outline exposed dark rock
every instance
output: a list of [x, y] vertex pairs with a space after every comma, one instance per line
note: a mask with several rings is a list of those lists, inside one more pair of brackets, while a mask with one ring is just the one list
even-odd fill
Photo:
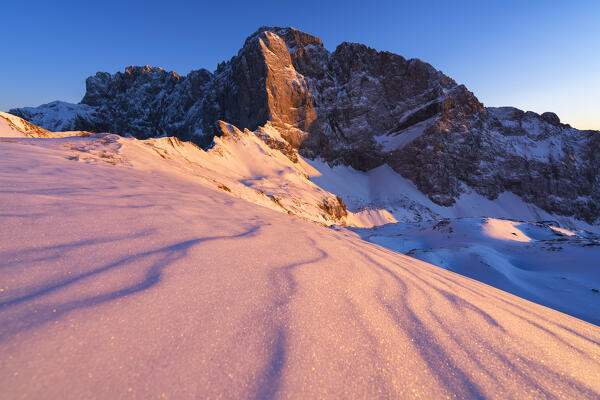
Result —
[[340, 196], [336, 196], [336, 202], [330, 199], [326, 199], [320, 204], [320, 208], [324, 211], [329, 218], [336, 220], [340, 220], [348, 215], [347, 211], [346, 206]]
[[551, 124], [556, 126], [560, 125], [560, 120], [558, 116], [554, 113], [550, 112], [546, 112], [542, 114], [541, 113], [541, 118], [547, 122]]

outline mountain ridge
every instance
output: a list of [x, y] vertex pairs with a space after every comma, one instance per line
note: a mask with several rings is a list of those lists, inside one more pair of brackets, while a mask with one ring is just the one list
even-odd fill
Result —
[[538, 114], [505, 107], [499, 108], [485, 107], [473, 93], [427, 63], [388, 52], [381, 52], [360, 44], [343, 42], [332, 53], [324, 48], [321, 39], [293, 28], [262, 27], [247, 38], [237, 55], [219, 65], [215, 71], [196, 70], [183, 77], [156, 67], [130, 67], [116, 74], [98, 73], [86, 80], [86, 93], [80, 104], [67, 106], [61, 103], [36, 109], [13, 109], [12, 113], [50, 130], [92, 130], [129, 134], [138, 138], [173, 136], [194, 142], [205, 148], [211, 147], [213, 136], [221, 135], [217, 121], [224, 121], [242, 129], [254, 130], [270, 122], [290, 146], [309, 159], [321, 158], [332, 165], [346, 165], [365, 171], [387, 164], [395, 171], [412, 182], [435, 203], [451, 207], [462, 194], [472, 191], [493, 200], [504, 192], [511, 192], [546, 211], [573, 217], [596, 225], [600, 217], [600, 185], [599, 168], [600, 135], [598, 131], [580, 131], [562, 123], [555, 113]]

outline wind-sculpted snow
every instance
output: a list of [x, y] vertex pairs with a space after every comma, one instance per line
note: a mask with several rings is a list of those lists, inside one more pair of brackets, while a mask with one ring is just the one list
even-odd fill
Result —
[[[123, 163], [103, 162], [97, 146], [103, 135], [74, 138], [9, 138], [0, 140], [0, 387], [7, 398], [370, 398], [596, 398], [600, 396], [600, 328], [453, 273], [363, 241], [350, 231], [339, 231], [244, 201], [181, 168], [147, 161], [162, 158], [144, 142], [122, 139], [104, 142], [108, 152], [124, 157]], [[68, 154], [82, 151], [61, 146], [68, 142], [92, 148], [90, 159], [69, 159]]]
[[354, 229], [364, 239], [474, 279], [524, 298], [574, 316], [595, 324], [600, 324], [600, 270], [597, 265], [600, 252], [600, 234], [580, 229], [567, 229], [556, 226], [556, 222], [550, 221], [536, 223], [489, 218], [457, 218], [406, 224], [389, 224], [375, 229]]

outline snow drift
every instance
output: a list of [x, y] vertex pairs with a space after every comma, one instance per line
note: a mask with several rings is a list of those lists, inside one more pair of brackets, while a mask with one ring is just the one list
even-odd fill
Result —
[[[256, 179], [259, 171], [246, 171], [238, 164], [220, 174], [218, 170], [208, 171], [208, 166], [229, 165], [233, 157], [218, 163], [213, 155], [169, 138], [140, 141], [107, 134], [84, 136], [57, 138], [8, 137], [0, 139], [0, 272], [0, 385], [9, 397], [86, 398], [154, 397], [171, 398], [219, 397], [228, 398], [415, 398], [597, 398], [600, 394], [600, 328], [454, 273], [360, 240], [354, 232], [326, 229], [325, 224], [286, 214], [266, 194], [263, 208], [242, 198], [270, 184]], [[296, 167], [287, 166], [275, 174], [291, 186], [312, 187], [299, 181]], [[269, 152], [251, 137], [232, 131], [237, 144]], [[266, 156], [263, 162], [287, 164], [286, 160]], [[15, 132], [0, 117], [0, 132]], [[294, 208], [309, 215], [312, 203]], [[315, 189], [313, 195], [331, 195]], [[243, 183], [249, 174], [255, 181]]]

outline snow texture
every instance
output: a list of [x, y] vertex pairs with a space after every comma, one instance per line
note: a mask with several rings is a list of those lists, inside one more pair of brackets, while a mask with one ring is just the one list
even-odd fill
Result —
[[352, 229], [366, 240], [461, 274], [535, 302], [574, 316], [600, 326], [600, 270], [597, 265], [600, 252], [600, 235], [581, 229], [567, 229], [554, 226], [549, 221], [536, 223], [488, 218], [459, 218], [407, 224], [390, 224], [376, 229]]
[[[364, 241], [351, 231], [327, 229], [324, 225], [244, 201], [197, 172], [196, 161], [186, 157], [194, 150], [165, 138], [143, 141], [106, 134], [84, 135], [68, 137], [0, 137], [0, 272], [0, 388], [8, 398], [320, 398], [599, 398], [600, 389], [600, 328], [454, 273]], [[542, 227], [514, 226], [533, 241], [556, 232]], [[232, 129], [232, 138], [240, 137], [240, 149], [259, 145]], [[0, 117], [0, 133], [15, 131]], [[513, 246], [527, 243], [499, 240]]]

